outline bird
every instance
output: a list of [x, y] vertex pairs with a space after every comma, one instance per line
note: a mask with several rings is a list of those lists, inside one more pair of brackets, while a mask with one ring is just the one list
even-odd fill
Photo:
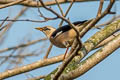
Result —
[[[62, 48], [67, 48], [63, 59], [65, 59], [65, 57], [69, 48], [69, 46], [70, 48], [72, 44], [77, 35], [74, 29], [69, 25], [64, 25], [64, 26], [57, 28], [57, 29], [51, 26], [37, 27], [35, 29], [42, 31], [47, 37], [50, 41], [51, 43], [57, 47]], [[75, 25], [76, 29], [80, 29], [78, 28], [81, 27], [76, 25], [81, 25], [87, 21], [88, 20], [83, 20], [85, 21], [78, 21], [71, 23]]]

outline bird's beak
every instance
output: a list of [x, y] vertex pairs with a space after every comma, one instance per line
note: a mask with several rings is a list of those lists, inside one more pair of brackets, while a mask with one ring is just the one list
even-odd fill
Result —
[[38, 28], [34, 28], [41, 31], [43, 31], [43, 28], [37, 27]]

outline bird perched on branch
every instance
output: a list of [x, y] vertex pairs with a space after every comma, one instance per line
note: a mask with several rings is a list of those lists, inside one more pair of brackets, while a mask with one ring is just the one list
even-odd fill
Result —
[[[45, 34], [52, 44], [60, 48], [67, 48], [66, 53], [65, 51], [64, 59], [66, 54], [68, 50], [68, 49], [72, 44], [77, 35], [74, 29], [72, 29], [69, 25], [65, 25], [56, 29], [55, 28], [51, 26], [40, 27], [34, 28], [41, 31]], [[80, 27], [76, 25], [81, 25], [88, 20], [84, 20], [86, 21], [79, 21], [72, 23], [76, 26], [76, 30], [77, 29]]]

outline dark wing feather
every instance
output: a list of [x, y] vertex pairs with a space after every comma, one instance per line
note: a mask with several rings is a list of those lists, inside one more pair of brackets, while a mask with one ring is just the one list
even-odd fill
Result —
[[82, 24], [86, 22], [87, 21], [89, 20], [85, 20], [83, 21], [77, 21], [72, 23], [75, 25]]
[[[63, 25], [65, 26], [60, 27], [53, 32], [51, 36], [52, 37], [54, 38], [55, 37], [58, 35], [63, 33], [71, 29], [72, 28], [68, 25]], [[88, 20], [84, 20], [86, 21], [78, 21], [72, 23], [75, 25], [82, 24]]]

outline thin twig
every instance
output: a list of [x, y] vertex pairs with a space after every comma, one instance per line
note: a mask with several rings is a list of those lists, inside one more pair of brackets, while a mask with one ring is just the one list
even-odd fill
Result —
[[38, 42], [47, 40], [47, 38], [43, 38], [43, 39], [36, 40], [29, 42], [25, 44], [21, 44], [16, 46], [11, 47], [0, 50], [0, 53], [14, 49], [16, 49], [24, 47], [29, 46]]
[[59, 3], [58, 0], [55, 0], [60, 11], [63, 17], [64, 15], [62, 8], [61, 8]]
[[[5, 21], [9, 21], [15, 22], [20, 21], [33, 22], [38, 22], [38, 23], [42, 22], [46, 22], [46, 20], [38, 20], [26, 19], [22, 19], [16, 20], [12, 19], [9, 19]], [[47, 22], [49, 20], [53, 20], [58, 18], [56, 17], [52, 18], [47, 18]], [[0, 19], [0, 21], [4, 21], [6, 20], [4, 19]]]
[[53, 46], [53, 44], [51, 43], [44, 57], [44, 59], [47, 59], [50, 52]]
[[[65, 17], [66, 17], [72, 6], [74, 2], [74, 0], [72, 0], [72, 3], [71, 1], [70, 5], [67, 10], [64, 16]], [[62, 20], [59, 25], [59, 27], [61, 27], [64, 21], [65, 20]]]
[[120, 18], [120, 15], [116, 16], [113, 16], [111, 19], [104, 23], [100, 24], [94, 26], [93, 28], [100, 28], [102, 26], [106, 26], [107, 25]]
[[[0, 34], [0, 45], [4, 43], [5, 39], [8, 34], [8, 32], [12, 26], [13, 24], [13, 22], [9, 22], [9, 23], [2, 27], [5, 27], [3, 31], [2, 29], [2, 32]], [[13, 19], [16, 20], [28, 9], [27, 7], [23, 7], [21, 10]]]
[[[40, 15], [40, 17], [41, 17], [45, 20], [39, 21], [41, 22], [45, 22], [49, 20], [56, 20], [58, 18], [56, 17], [52, 18], [48, 17], [50, 18], [44, 16], [40, 10], [39, 6], [38, 7], [38, 11]], [[37, 5], [39, 5], [39, 0], [38, 2], [37, 0]], [[33, 21], [33, 20], [32, 19], [32, 21]]]
[[0, 27], [2, 27], [2, 26], [9, 17], [6, 17], [2, 23], [1, 22]]
[[97, 16], [101, 16], [103, 6], [104, 2], [104, 0], [100, 0], [99, 8], [98, 11]]
[[21, 54], [8, 56], [0, 56], [0, 58], [8, 58], [6, 57], [15, 58], [23, 58], [28, 57], [32, 56], [30, 57], [37, 56], [39, 55], [34, 53], [33, 53], [30, 53], [26, 54]]
[[81, 35], [82, 38], [87, 31], [88, 33], [88, 29], [89, 31], [99, 20], [100, 22], [100, 19], [107, 15], [107, 13], [108, 15], [110, 11], [115, 1], [116, 0], [111, 0], [108, 6], [105, 10], [101, 15], [102, 16], [96, 16], [96, 18], [95, 18], [82, 30], [80, 35]]
[[[4, 60], [0, 62], [0, 66], [7, 61], [8, 61], [9, 57], [10, 59], [12, 55], [13, 57], [13, 55], [16, 51], [17, 50], [13, 50], [9, 55], [9, 56], [4, 57], [5, 59]], [[1, 56], [0, 55], [0, 57], [1, 57]]]

